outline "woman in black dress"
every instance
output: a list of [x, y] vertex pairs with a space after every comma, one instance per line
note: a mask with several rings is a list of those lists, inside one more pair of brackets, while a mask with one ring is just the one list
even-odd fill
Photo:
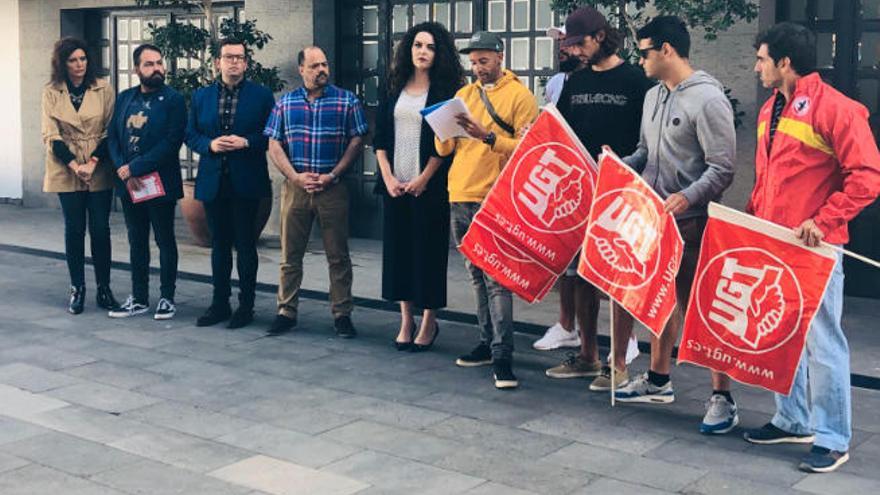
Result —
[[[464, 73], [451, 34], [440, 24], [426, 21], [411, 28], [398, 45], [389, 77], [389, 90], [378, 109], [373, 143], [383, 179], [376, 185], [384, 200], [383, 265], [382, 295], [385, 300], [400, 301], [401, 322], [399, 331], [394, 343], [398, 350], [424, 351], [431, 347], [439, 330], [436, 320], [436, 310], [446, 305], [447, 260], [449, 245], [449, 210], [446, 178], [451, 158], [438, 157], [434, 147], [434, 133], [418, 112], [424, 108], [451, 98], [465, 82]], [[424, 312], [417, 332], [414, 317], [416, 307]]]

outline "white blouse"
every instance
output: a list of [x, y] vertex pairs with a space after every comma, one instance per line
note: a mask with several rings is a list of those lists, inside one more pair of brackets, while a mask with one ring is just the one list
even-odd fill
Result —
[[420, 173], [420, 146], [422, 123], [423, 118], [420, 111], [425, 108], [427, 97], [427, 92], [420, 95], [412, 95], [404, 90], [400, 95], [394, 108], [395, 141], [393, 162], [394, 176], [398, 181], [407, 182], [416, 178]]

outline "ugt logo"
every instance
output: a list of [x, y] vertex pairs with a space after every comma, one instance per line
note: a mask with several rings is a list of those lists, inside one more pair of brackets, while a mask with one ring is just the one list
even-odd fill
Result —
[[[587, 234], [595, 244], [598, 252], [598, 258], [592, 255], [588, 261], [591, 269], [608, 283], [622, 289], [633, 289], [645, 284], [656, 274], [660, 257], [659, 237], [660, 217], [654, 208], [650, 207], [652, 200], [636, 189], [617, 189], [608, 192], [597, 198], [593, 207], [598, 213]], [[613, 274], [613, 281], [609, 275]]]
[[563, 233], [573, 230], [586, 223], [587, 209], [581, 205], [590, 200], [588, 196], [592, 188], [592, 177], [587, 173], [582, 159], [571, 149], [558, 143], [547, 143], [536, 147], [524, 155], [516, 164], [513, 176], [513, 202], [518, 215], [533, 229], [547, 233]]
[[715, 337], [738, 350], [750, 353], [763, 353], [774, 349], [785, 343], [797, 330], [801, 312], [801, 292], [798, 282], [791, 269], [783, 262], [768, 252], [753, 248], [740, 248], [726, 251], [714, 257], [699, 276], [696, 289], [698, 308], [701, 318]]

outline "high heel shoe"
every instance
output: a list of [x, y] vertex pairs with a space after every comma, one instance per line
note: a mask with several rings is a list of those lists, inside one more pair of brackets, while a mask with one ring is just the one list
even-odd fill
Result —
[[85, 291], [85, 286], [71, 286], [70, 290], [68, 312], [75, 315], [82, 313], [84, 309]]
[[120, 306], [108, 285], [100, 285], [97, 287], [96, 302], [98, 307], [109, 311]]
[[434, 343], [440, 331], [439, 323], [435, 323], [435, 331], [430, 342], [427, 344], [417, 344], [413, 341], [410, 347], [410, 352], [424, 352], [430, 350]]
[[[415, 332], [411, 332], [410, 340], [407, 342], [400, 342], [396, 340], [396, 338], [392, 341], [395, 348], [399, 351], [405, 351], [410, 350], [413, 345], [413, 342], [415, 338]], [[415, 329], [415, 324], [413, 321], [413, 326]]]

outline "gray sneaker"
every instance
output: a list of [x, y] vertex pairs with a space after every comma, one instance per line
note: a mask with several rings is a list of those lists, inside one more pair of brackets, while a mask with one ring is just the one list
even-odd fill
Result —
[[597, 376], [601, 373], [602, 367], [601, 361], [598, 360], [590, 362], [575, 354], [570, 354], [560, 365], [546, 370], [546, 376], [559, 379], [593, 377]]
[[[611, 370], [609, 366], [604, 366], [602, 369], [601, 374], [593, 380], [588, 389], [595, 392], [605, 392], [611, 390]], [[624, 370], [616, 370], [615, 375], [615, 389], [619, 389], [627, 385], [629, 381], [628, 371]]]
[[704, 434], [724, 434], [729, 432], [739, 423], [739, 419], [736, 405], [728, 401], [726, 397], [720, 394], [713, 394], [706, 404], [707, 411], [700, 427], [700, 432]]
[[645, 373], [632, 380], [622, 388], [615, 391], [615, 400], [622, 402], [635, 402], [661, 404], [666, 404], [674, 402], [674, 392], [671, 380], [662, 386], [657, 386], [650, 382], [648, 378], [648, 373]]

